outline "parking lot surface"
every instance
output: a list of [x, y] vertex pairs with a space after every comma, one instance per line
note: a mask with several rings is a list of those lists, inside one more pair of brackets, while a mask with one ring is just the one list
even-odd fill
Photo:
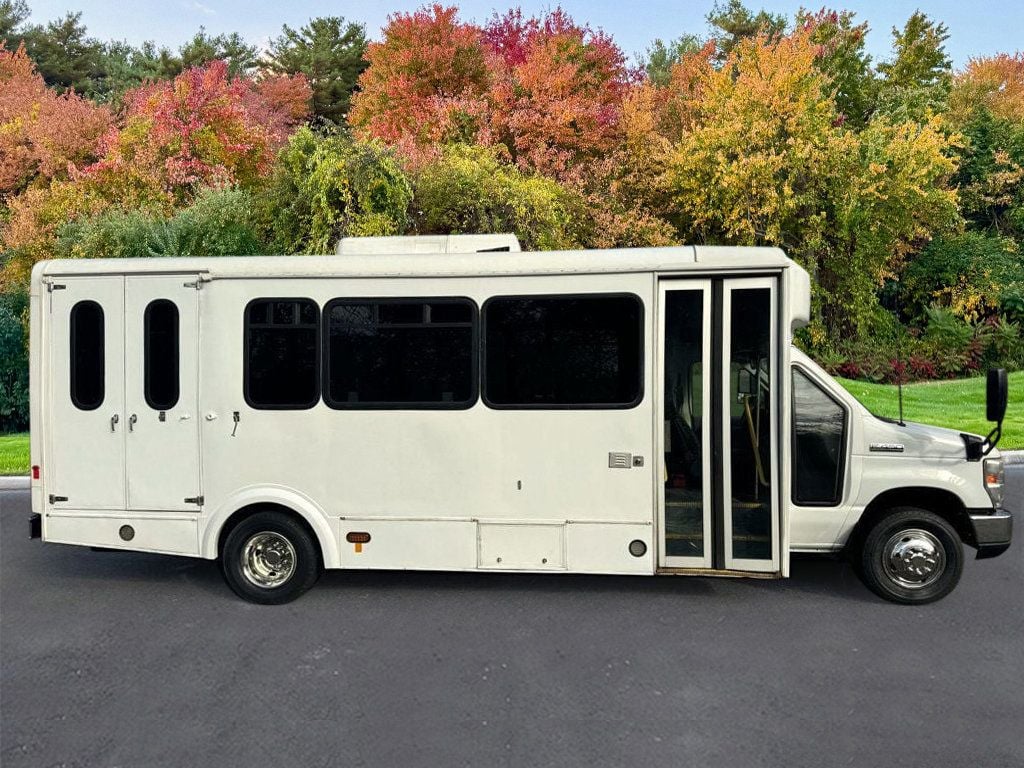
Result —
[[213, 562], [45, 544], [27, 539], [28, 493], [0, 491], [0, 763], [6, 768], [56, 766], [577, 766], [1024, 766], [1024, 524], [1024, 466], [1010, 471], [1008, 506], [1018, 514], [1018, 540], [1006, 554], [991, 561], [968, 560], [959, 589], [940, 603], [919, 607], [893, 606], [871, 595], [842, 561], [798, 558], [787, 581], [394, 572], [328, 572], [310, 593], [286, 607], [260, 607], [242, 602], [228, 590]]

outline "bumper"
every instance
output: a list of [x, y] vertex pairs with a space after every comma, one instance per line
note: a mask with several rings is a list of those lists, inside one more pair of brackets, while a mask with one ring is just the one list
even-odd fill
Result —
[[976, 514], [972, 511], [970, 518], [977, 550], [977, 560], [996, 556], [1001, 554], [1007, 550], [1011, 544], [1013, 521], [1012, 513], [1008, 510], [1000, 508], [981, 514]]
[[30, 538], [32, 539], [41, 538], [41, 516], [38, 514], [32, 514], [29, 519], [30, 529]]

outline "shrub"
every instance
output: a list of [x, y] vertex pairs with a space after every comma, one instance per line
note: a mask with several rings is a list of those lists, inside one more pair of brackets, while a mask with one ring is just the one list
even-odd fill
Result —
[[256, 254], [265, 251], [253, 217], [253, 201], [251, 193], [236, 189], [206, 190], [198, 196], [193, 204], [168, 219], [158, 214], [144, 211], [111, 209], [90, 218], [74, 220], [58, 229], [56, 255], [62, 258], [128, 258], [154, 256], [211, 256]]
[[907, 309], [921, 318], [927, 316], [927, 310], [934, 303], [947, 308], [956, 316], [969, 321], [978, 321], [1016, 308], [1015, 302], [1024, 292], [1024, 255], [1014, 241], [1008, 238], [973, 232], [966, 232], [954, 237], [936, 239], [909, 264], [904, 277], [907, 299]]
[[29, 387], [27, 346], [21, 317], [27, 305], [27, 295], [19, 294], [0, 295], [0, 432], [27, 430], [29, 422]]
[[304, 126], [296, 132], [279, 155], [268, 189], [261, 194], [260, 220], [273, 250], [284, 253], [331, 253], [342, 236], [376, 236], [401, 234], [407, 225], [408, 206], [412, 198], [412, 190], [406, 177], [392, 153], [376, 142], [358, 142], [343, 133], [319, 135]]
[[208, 190], [200, 194], [192, 205], [180, 211], [167, 221], [160, 221], [155, 228], [149, 250], [150, 255], [169, 256], [209, 256], [252, 255], [266, 252], [258, 231], [253, 209], [255, 204], [251, 193], [238, 189]]
[[577, 202], [570, 192], [553, 180], [525, 174], [515, 167], [501, 162], [493, 150], [479, 146], [454, 145], [446, 148], [440, 158], [424, 166], [415, 178], [415, 210], [416, 227], [419, 232], [443, 234], [515, 232], [525, 250], [547, 250], [572, 247], [575, 243], [570, 231], [571, 209]]

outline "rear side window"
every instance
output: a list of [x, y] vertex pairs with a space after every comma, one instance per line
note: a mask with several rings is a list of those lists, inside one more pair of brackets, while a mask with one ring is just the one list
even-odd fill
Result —
[[158, 410], [169, 410], [177, 404], [180, 390], [179, 373], [179, 315], [177, 307], [171, 300], [159, 299], [148, 303], [144, 313], [144, 396], [149, 407]]
[[642, 400], [643, 305], [636, 295], [582, 295], [549, 297], [495, 297], [484, 305], [484, 396], [488, 405], [501, 408], [625, 408], [637, 405]]
[[320, 315], [318, 305], [310, 299], [296, 298], [268, 298], [251, 301], [245, 311], [245, 354], [244, 393], [246, 401], [251, 407], [259, 409], [306, 409], [316, 404], [320, 395], [319, 372], [319, 333]]
[[842, 493], [845, 463], [844, 458], [847, 423], [846, 409], [798, 369], [793, 368], [793, 499], [795, 503], [805, 505], [831, 506], [839, 503]]
[[95, 301], [87, 300], [78, 302], [72, 308], [70, 314], [70, 394], [73, 405], [82, 410], [94, 410], [103, 404], [105, 391], [104, 373], [105, 369], [104, 344], [104, 315], [102, 307]]
[[332, 300], [325, 308], [326, 339], [324, 359], [325, 402], [332, 408], [468, 408], [476, 401], [476, 305], [468, 298], [408, 299]]

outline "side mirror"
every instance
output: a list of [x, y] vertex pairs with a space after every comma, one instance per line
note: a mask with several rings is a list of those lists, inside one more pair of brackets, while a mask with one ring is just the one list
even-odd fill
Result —
[[986, 392], [986, 417], [988, 421], [999, 423], [1003, 421], [1008, 404], [1008, 384], [1007, 373], [1005, 369], [988, 369]]

